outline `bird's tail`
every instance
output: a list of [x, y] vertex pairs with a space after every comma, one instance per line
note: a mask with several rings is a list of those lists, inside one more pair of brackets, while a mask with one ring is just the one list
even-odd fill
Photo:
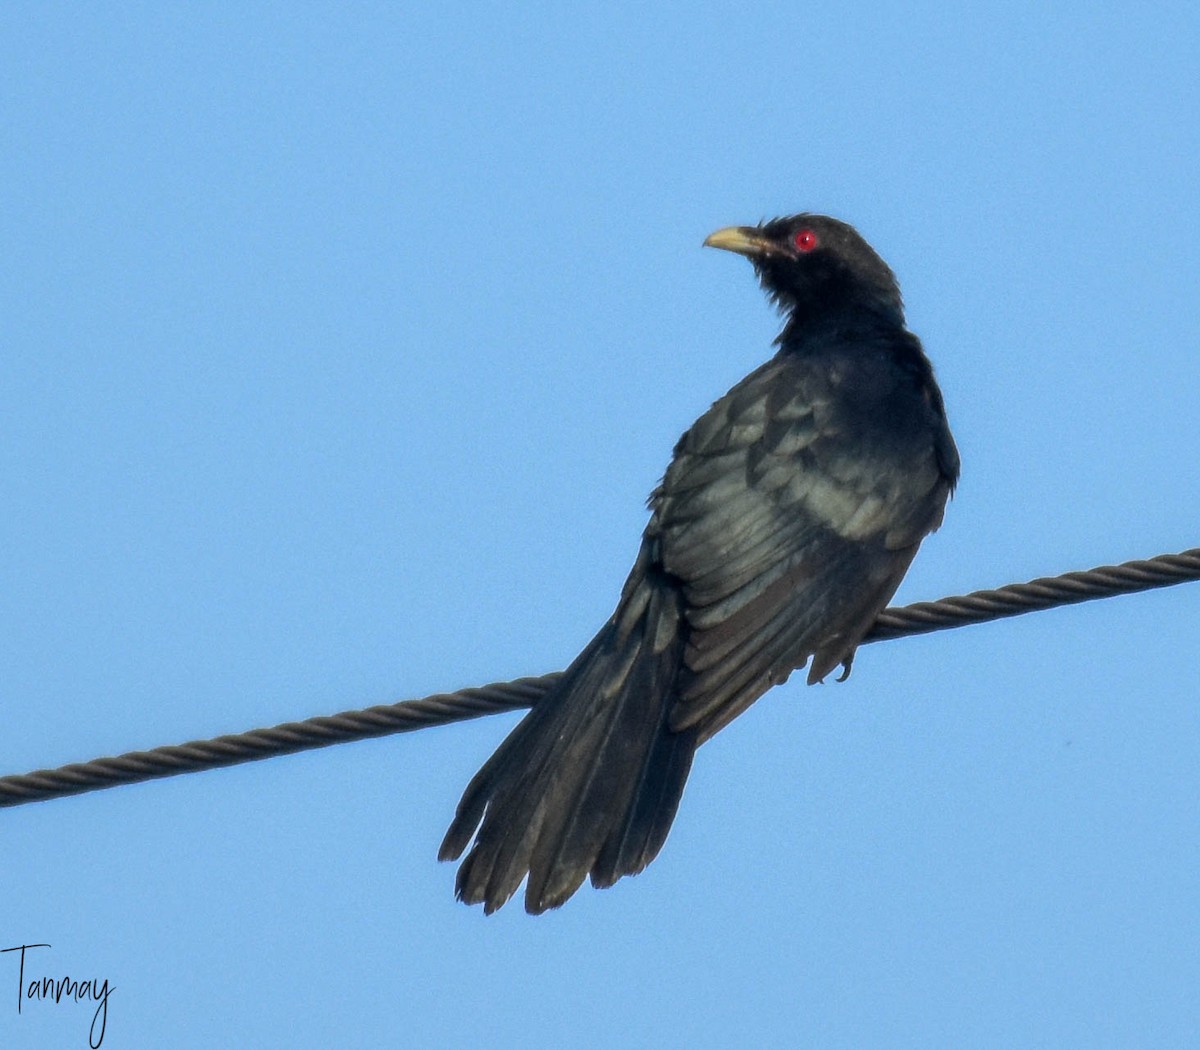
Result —
[[526, 909], [535, 914], [565, 903], [589, 874], [594, 886], [607, 887], [623, 876], [640, 872], [658, 853], [670, 829], [699, 739], [698, 730], [671, 731], [667, 718], [676, 695], [686, 634], [681, 597], [674, 583], [652, 567], [645, 547], [624, 590], [617, 612], [568, 669], [561, 680], [518, 725], [468, 785], [439, 852], [439, 860], [458, 859], [475, 834], [475, 842], [457, 874], [456, 895], [467, 904], [483, 903], [488, 914], [505, 904], [527, 874]]

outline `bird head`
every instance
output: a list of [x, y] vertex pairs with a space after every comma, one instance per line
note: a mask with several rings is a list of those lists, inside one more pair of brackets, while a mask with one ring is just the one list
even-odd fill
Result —
[[784, 313], [791, 314], [793, 322], [809, 322], [819, 317], [868, 312], [903, 324], [903, 307], [898, 284], [890, 268], [851, 225], [823, 215], [803, 213], [750, 226], [727, 227], [712, 233], [703, 244], [748, 256], [766, 292]]

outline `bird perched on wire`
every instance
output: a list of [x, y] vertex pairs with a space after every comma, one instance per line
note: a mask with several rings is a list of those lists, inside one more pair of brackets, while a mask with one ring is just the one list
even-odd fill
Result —
[[526, 881], [525, 909], [536, 914], [563, 904], [588, 876], [600, 888], [646, 868], [668, 836], [697, 747], [809, 660], [810, 685], [842, 665], [847, 674], [856, 648], [898, 586], [924, 537], [939, 526], [960, 467], [931, 366], [917, 338], [905, 328], [901, 296], [893, 272], [853, 227], [829, 217], [803, 213], [757, 226], [721, 228], [703, 243], [749, 257], [764, 289], [786, 318], [775, 356], [732, 388], [681, 437], [661, 483], [648, 500], [652, 514], [613, 616], [469, 783], [440, 849], [440, 860], [456, 859], [475, 840], [457, 875], [457, 897], [494, 912]]

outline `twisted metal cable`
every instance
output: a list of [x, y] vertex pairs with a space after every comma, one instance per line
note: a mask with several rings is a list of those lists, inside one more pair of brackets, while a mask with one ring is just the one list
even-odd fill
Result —
[[1092, 600], [1164, 587], [1200, 578], [1200, 547], [1178, 553], [1042, 578], [1023, 583], [884, 610], [863, 643], [934, 632]]
[[[380, 705], [216, 738], [134, 752], [36, 772], [0, 777], [0, 807], [8, 807], [121, 785], [228, 766], [343, 743], [466, 720], [498, 712], [532, 707], [562, 675], [562, 671], [386, 705]], [[1075, 603], [1164, 587], [1200, 578], [1200, 547], [1177, 553], [1088, 570], [884, 610], [863, 642], [874, 642], [959, 627]]]

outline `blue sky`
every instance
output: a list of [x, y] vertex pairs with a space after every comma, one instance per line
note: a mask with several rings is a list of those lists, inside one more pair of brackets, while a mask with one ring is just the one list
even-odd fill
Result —
[[[0, 346], [0, 773], [18, 772], [565, 667], [612, 609], [673, 442], [699, 412], [769, 354], [777, 323], [741, 259], [699, 248], [714, 228], [805, 208], [853, 221], [893, 266], [941, 381], [965, 466], [958, 495], [899, 592], [905, 602], [1197, 545], [1200, 219], [1196, 7], [863, 5], [464, 5], [12, 5], [0, 10]], [[434, 857], [463, 785], [516, 719], [511, 716], [0, 812], [0, 946], [50, 942], [37, 971], [111, 981], [106, 1046], [1187, 1046], [1200, 1026], [1200, 719], [1195, 628], [1200, 591], [1183, 587], [863, 650], [848, 684], [776, 689], [700, 753], [668, 846], [646, 873], [536, 920], [511, 906], [489, 920], [452, 900], [453, 868]], [[16, 1048], [87, 1046], [88, 1007], [17, 1002], [13, 953], [0, 956], [0, 1043]]]

